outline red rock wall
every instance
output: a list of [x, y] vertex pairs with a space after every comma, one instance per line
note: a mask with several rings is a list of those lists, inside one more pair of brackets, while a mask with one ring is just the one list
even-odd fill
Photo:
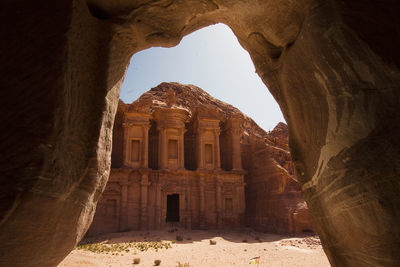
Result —
[[[280, 164], [274, 157], [276, 153], [276, 149], [269, 146], [262, 142], [256, 142], [253, 140], [250, 148], [244, 149], [245, 153], [244, 158], [248, 158], [245, 161], [248, 172], [246, 176], [246, 209], [247, 225], [259, 231], [286, 234], [294, 234], [312, 230], [311, 218], [297, 182], [291, 174], [284, 168]], [[290, 161], [285, 161], [286, 165], [292, 164]]]

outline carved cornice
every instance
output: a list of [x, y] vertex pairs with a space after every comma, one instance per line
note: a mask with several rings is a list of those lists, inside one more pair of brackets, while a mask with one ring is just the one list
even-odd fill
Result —
[[228, 133], [232, 135], [241, 135], [243, 131], [242, 130], [241, 128], [231, 128], [227, 130], [227, 134]]
[[148, 130], [150, 129], [150, 125], [148, 121], [146, 122], [140, 122], [130, 121], [126, 121], [122, 123], [122, 127], [125, 128], [129, 128], [135, 126], [143, 127], [144, 128]]
[[123, 124], [122, 122], [122, 127], [125, 128], [127, 128], [135, 126], [135, 124], [130, 122], [124, 122]]
[[148, 125], [151, 116], [150, 114], [134, 112], [126, 112], [124, 115], [124, 123], [131, 123], [134, 125]]
[[220, 129], [219, 122], [220, 122], [219, 120], [207, 119], [198, 119], [196, 122], [196, 128], [201, 129], [201, 128], [206, 129]]
[[178, 128], [182, 128], [182, 124], [184, 128], [184, 126], [187, 121], [189, 116], [189, 112], [185, 110], [181, 109], [177, 109], [159, 108], [161, 109], [158, 109], [153, 113], [153, 117], [155, 121], [156, 121], [158, 125], [162, 125], [168, 127], [176, 127], [173, 125], [178, 125]]

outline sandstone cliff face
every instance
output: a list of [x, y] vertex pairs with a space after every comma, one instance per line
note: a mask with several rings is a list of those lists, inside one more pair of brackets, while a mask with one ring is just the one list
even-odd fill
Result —
[[114, 128], [113, 149], [112, 159], [113, 167], [120, 167], [122, 163], [120, 157], [123, 138], [119, 115], [128, 110], [148, 113], [160, 107], [171, 107], [187, 110], [191, 117], [199, 109], [207, 109], [211, 116], [219, 116], [223, 118], [237, 117], [241, 119], [242, 134], [241, 138], [242, 160], [244, 169], [249, 173], [245, 176], [246, 188], [246, 216], [248, 225], [260, 231], [279, 233], [297, 233], [312, 230], [311, 221], [306, 204], [301, 194], [300, 187], [294, 174], [293, 166], [288, 148], [288, 128], [286, 124], [280, 123], [268, 134], [251, 119], [236, 108], [213, 97], [195, 85], [184, 85], [177, 83], [163, 83], [145, 93], [137, 100], [130, 104], [126, 104], [120, 101]]
[[248, 175], [246, 191], [247, 209], [248, 221], [250, 226], [260, 231], [265, 231], [281, 233], [299, 233], [313, 230], [310, 215], [306, 204], [301, 193], [301, 190], [296, 177], [293, 171], [293, 166], [287, 144], [288, 140], [286, 124], [280, 123], [263, 139], [251, 136], [248, 142], [250, 145], [247, 149], [246, 153], [249, 160], [247, 163]]

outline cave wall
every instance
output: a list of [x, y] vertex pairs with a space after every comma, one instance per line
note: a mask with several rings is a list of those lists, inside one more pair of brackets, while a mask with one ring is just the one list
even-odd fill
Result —
[[0, 165], [2, 170], [0, 196], [0, 266], [54, 266], [65, 257], [86, 231], [92, 219], [96, 203], [109, 175], [113, 121], [118, 101], [119, 88], [131, 54], [153, 46], [175, 46], [184, 35], [219, 21], [230, 26], [244, 48], [249, 52], [258, 73], [278, 102], [289, 125], [290, 147], [298, 177], [317, 230], [332, 266], [400, 266], [400, 185], [399, 181], [400, 165], [400, 116], [398, 111], [400, 76], [400, 28], [400, 3], [395, 0], [368, 1], [304, 0], [235, 1], [231, 0], [143, 1], [71, 0], [30, 2], [5, 0], [0, 11], [1, 61], [2, 84], [0, 117], [3, 124]]
[[106, 59], [98, 56], [108, 54], [108, 46], [110, 39], [110, 28], [93, 19], [83, 3], [76, 1], [43, 1], [33, 3], [28, 1], [5, 1], [0, 14], [2, 40], [0, 46], [2, 63], [0, 68], [2, 73], [1, 108], [2, 135], [0, 164], [1, 168], [0, 257], [0, 266], [55, 266], [75, 245], [84, 235], [91, 221], [97, 200], [105, 185], [109, 174], [111, 146], [112, 125], [118, 100], [119, 86], [118, 79], [112, 82], [106, 81], [107, 64]]

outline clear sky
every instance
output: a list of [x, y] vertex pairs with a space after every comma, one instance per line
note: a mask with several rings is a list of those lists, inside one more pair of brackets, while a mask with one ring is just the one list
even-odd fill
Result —
[[201, 88], [216, 98], [233, 105], [252, 118], [265, 130], [272, 130], [279, 121], [285, 122], [279, 107], [257, 74], [249, 55], [240, 45], [230, 28], [222, 24], [217, 24], [197, 31], [185, 37], [178, 46], [171, 48], [151, 48], [137, 53], [133, 56], [121, 89], [121, 99], [126, 103], [130, 103], [135, 100], [143, 93], [163, 82], [178, 82], [184, 84], [192, 84]]

